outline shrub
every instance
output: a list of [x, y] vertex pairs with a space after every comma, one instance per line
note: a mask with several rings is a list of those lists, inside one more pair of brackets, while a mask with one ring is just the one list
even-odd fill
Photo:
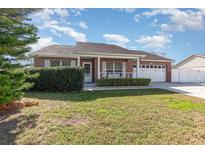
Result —
[[7, 72], [0, 72], [0, 105], [3, 104], [8, 104], [15, 100], [17, 100], [21, 98], [23, 94], [23, 90], [30, 88], [33, 85], [25, 81], [28, 76], [23, 70], [15, 70], [17, 71]]
[[96, 85], [99, 86], [145, 86], [149, 85], [149, 84], [151, 80], [152, 79], [144, 78], [124, 78], [122, 79], [99, 79], [96, 81]]
[[79, 91], [83, 89], [84, 83], [84, 73], [83, 68], [79, 67], [62, 67], [60, 68], [38, 68], [26, 70], [29, 71], [31, 75], [32, 74], [39, 73], [39, 77], [37, 78], [32, 79], [28, 79], [29, 82], [33, 82], [35, 84], [34, 85], [30, 90], [38, 91], [55, 92], [64, 92]]

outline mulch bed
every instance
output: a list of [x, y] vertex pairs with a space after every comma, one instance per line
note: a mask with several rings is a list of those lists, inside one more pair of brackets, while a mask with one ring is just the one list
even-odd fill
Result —
[[33, 100], [16, 100], [18, 101], [14, 101], [8, 104], [0, 104], [0, 111], [3, 110], [8, 110], [17, 109], [21, 109], [25, 107], [36, 106], [39, 104], [37, 101]]

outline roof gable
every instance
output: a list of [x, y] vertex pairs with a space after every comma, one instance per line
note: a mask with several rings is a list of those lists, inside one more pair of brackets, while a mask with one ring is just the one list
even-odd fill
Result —
[[[174, 66], [175, 69], [188, 67], [188, 64], [189, 62], [191, 66], [192, 65], [197, 65], [197, 63], [192, 63], [191, 65], [191, 62], [195, 60], [196, 60], [200, 61], [204, 59], [204, 67], [205, 65], [205, 55], [203, 54], [196, 54], [198, 55], [193, 55], [185, 59]], [[186, 64], [187, 66], [185, 66]], [[194, 67], [196, 66], [192, 66]]]

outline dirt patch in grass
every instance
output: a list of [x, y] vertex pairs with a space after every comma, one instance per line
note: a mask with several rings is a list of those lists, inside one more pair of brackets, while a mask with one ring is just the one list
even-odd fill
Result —
[[64, 120], [63, 123], [64, 126], [74, 126], [83, 125], [87, 125], [89, 122], [90, 121], [89, 118], [78, 115], [69, 119]]

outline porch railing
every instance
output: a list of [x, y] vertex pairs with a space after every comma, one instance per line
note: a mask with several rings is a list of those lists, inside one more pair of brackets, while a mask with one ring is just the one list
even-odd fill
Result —
[[131, 72], [100, 72], [100, 78], [136, 78], [137, 76], [137, 75]]

